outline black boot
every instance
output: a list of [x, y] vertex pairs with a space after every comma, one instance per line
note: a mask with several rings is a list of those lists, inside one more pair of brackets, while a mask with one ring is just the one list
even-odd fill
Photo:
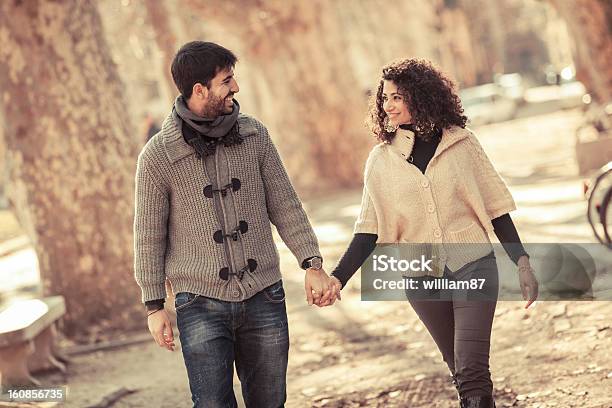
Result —
[[460, 408], [495, 408], [496, 406], [494, 400], [492, 396], [472, 396], [466, 397], [461, 398], [461, 403]]

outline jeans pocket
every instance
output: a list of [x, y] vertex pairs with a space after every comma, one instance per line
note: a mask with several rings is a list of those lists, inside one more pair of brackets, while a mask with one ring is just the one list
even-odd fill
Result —
[[265, 298], [266, 302], [275, 303], [280, 303], [284, 302], [286, 297], [284, 289], [281, 281], [280, 281], [270, 286], [269, 286], [262, 291]]
[[196, 301], [200, 295], [187, 292], [179, 292], [175, 297], [175, 309], [177, 312], [187, 307], [196, 302]]

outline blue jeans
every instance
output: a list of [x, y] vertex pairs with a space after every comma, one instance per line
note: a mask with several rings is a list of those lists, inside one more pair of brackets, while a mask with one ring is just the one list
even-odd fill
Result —
[[289, 344], [288, 326], [283, 285], [280, 281], [260, 291], [254, 296], [242, 302], [227, 302], [185, 292], [176, 294], [177, 321], [183, 355], [187, 371], [194, 407], [237, 407], [237, 403], [233, 390], [234, 362], [241, 384], [243, 398], [247, 407], [263, 408], [268, 407], [283, 407], [286, 400], [286, 378]]

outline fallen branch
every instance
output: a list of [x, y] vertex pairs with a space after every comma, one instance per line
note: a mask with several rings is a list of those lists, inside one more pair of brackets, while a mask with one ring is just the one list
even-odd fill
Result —
[[137, 392], [137, 390], [129, 389], [123, 387], [106, 396], [98, 403], [93, 405], [88, 406], [87, 408], [107, 408], [111, 406], [120, 399], [127, 395]]

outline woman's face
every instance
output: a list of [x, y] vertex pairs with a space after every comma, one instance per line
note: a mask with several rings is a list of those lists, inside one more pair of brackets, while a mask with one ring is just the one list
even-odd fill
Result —
[[383, 108], [389, 119], [389, 123], [394, 127], [404, 124], [408, 124], [411, 123], [412, 118], [409, 111], [403, 96], [400, 94], [396, 85], [392, 80], [384, 80], [383, 85], [383, 93], [382, 97], [383, 103]]

